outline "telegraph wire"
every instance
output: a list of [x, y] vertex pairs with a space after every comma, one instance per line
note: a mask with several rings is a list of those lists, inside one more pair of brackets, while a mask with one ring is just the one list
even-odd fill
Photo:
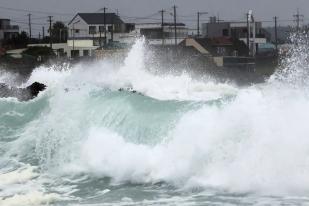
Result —
[[[2, 9], [20, 12], [27, 12], [27, 14], [20, 16], [14, 17], [10, 20], [13, 22], [24, 25], [29, 25], [29, 22], [27, 18], [28, 15], [31, 14], [31, 25], [38, 26], [46, 26], [46, 23], [41, 23], [40, 20], [45, 20], [49, 18], [48, 16], [52, 16], [53, 15], [61, 19], [63, 18], [60, 16], [71, 16], [72, 18], [76, 14], [68, 13], [50, 12], [24, 9], [20, 9], [0, 6], [0, 9]], [[149, 21], [161, 22], [160, 13], [156, 12], [145, 16], [136, 16], [118, 15], [126, 21], [138, 21], [142, 20]], [[293, 16], [296, 19], [277, 19], [277, 23], [290, 23], [297, 22], [297, 28], [301, 27], [300, 26], [300, 22], [309, 20], [309, 18], [305, 18], [298, 11], [297, 14]], [[191, 23], [192, 22], [196, 22], [195, 15], [176, 15], [178, 22], [187, 23], [189, 28]], [[225, 18], [222, 22], [246, 22], [245, 18], [241, 19], [242, 18], [236, 19], [229, 19]], [[268, 23], [272, 23], [275, 21], [272, 19], [261, 19], [256, 22]], [[174, 16], [173, 8], [168, 8], [163, 10], [172, 16]], [[210, 21], [206, 17], [199, 20], [205, 23]], [[166, 21], [174, 21], [167, 14]], [[66, 24], [70, 21], [64, 20], [59, 20]], [[35, 31], [39, 31], [36, 29], [31, 27]], [[188, 29], [191, 30], [197, 30], [195, 29]], [[62, 17], [65, 18], [67, 17]]]
[[35, 13], [41, 14], [52, 15], [70, 16], [72, 16], [75, 14], [67, 13], [61, 13], [53, 12], [41, 11], [31, 10], [23, 9], [19, 9], [7, 7], [0, 6], [0, 9], [9, 10], [19, 12]]

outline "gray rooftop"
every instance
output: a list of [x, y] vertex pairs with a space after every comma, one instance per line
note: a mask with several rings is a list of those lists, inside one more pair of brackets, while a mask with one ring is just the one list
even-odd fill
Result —
[[[79, 16], [88, 24], [104, 24], [104, 13], [79, 13], [75, 16]], [[120, 19], [120, 17], [114, 13], [107, 13], [105, 14], [106, 20], [105, 24], [121, 24], [125, 23]], [[72, 20], [69, 24], [71, 24]], [[75, 18], [74, 16], [73, 20]]]

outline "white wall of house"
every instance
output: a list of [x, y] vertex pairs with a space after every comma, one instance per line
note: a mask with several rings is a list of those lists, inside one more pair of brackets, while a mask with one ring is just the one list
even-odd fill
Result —
[[[67, 57], [71, 58], [71, 52], [73, 49], [73, 48], [70, 44], [64, 43], [55, 43], [51, 45], [55, 53], [57, 54], [57, 53], [59, 49], [63, 50], [64, 53], [66, 53]], [[80, 42], [76, 41], [77, 44], [79, 44], [79, 46], [74, 47], [74, 50], [76, 50], [79, 52], [79, 56], [84, 56], [84, 51], [86, 51], [87, 50], [89, 55], [90, 55], [94, 54], [94, 50], [98, 48], [97, 47], [89, 46], [86, 45], [82, 46], [83, 45], [78, 43]], [[51, 44], [28, 44], [27, 47], [49, 47], [50, 45]]]
[[[69, 38], [73, 38], [73, 37], [77, 38], [79, 37], [88, 36], [89, 34], [88, 28], [88, 24], [81, 18], [77, 15], [68, 26], [69, 30]], [[73, 27], [74, 29], [75, 32], [73, 32]]]
[[[69, 38], [71, 38], [75, 37], [76, 39], [81, 38], [90, 38], [88, 39], [95, 37], [104, 37], [104, 31], [101, 31], [101, 36], [99, 28], [101, 27], [102, 28], [105, 26], [102, 24], [87, 24], [81, 17], [77, 15], [68, 26], [69, 30]], [[106, 24], [106, 26], [105, 28], [107, 32], [106, 31], [108, 40], [109, 39], [111, 38], [111, 34], [108, 30], [109, 27], [114, 25], [110, 24]], [[96, 33], [94, 34], [89, 32], [89, 27], [95, 27]], [[74, 31], [76, 32], [73, 32], [73, 23], [74, 25]]]
[[[56, 54], [58, 50], [61, 49], [66, 53], [68, 53], [66, 54], [70, 53], [70, 49], [66, 43], [54, 43], [52, 44], [52, 48]], [[27, 47], [50, 47], [50, 44], [28, 44]]]
[[93, 45], [93, 40], [89, 39], [76, 39], [74, 40], [69, 40], [68, 39], [67, 44], [69, 47], [73, 47], [73, 43], [74, 45], [74, 47], [85, 47], [98, 48], [94, 46]]
[[[72, 38], [73, 38], [75, 34], [75, 38], [85, 38], [100, 37], [100, 32], [99, 27], [104, 28], [104, 25], [92, 24], [90, 24], [78, 23], [74, 25], [74, 29], [75, 33], [73, 36], [73, 26], [70, 26], [69, 29], [70, 33], [69, 37]], [[95, 33], [90, 33], [89, 31], [89, 26], [97, 28]], [[111, 35], [112, 34], [108, 31], [108, 27], [113, 25], [109, 24], [106, 24], [106, 32], [110, 37]], [[104, 31], [101, 31], [101, 36], [104, 36]]]
[[[267, 43], [267, 39], [265, 38], [255, 38], [255, 43], [258, 44], [262, 44]], [[239, 40], [243, 41], [246, 45], [247, 43], [247, 38], [240, 38]], [[250, 38], [251, 41], [254, 39]]]

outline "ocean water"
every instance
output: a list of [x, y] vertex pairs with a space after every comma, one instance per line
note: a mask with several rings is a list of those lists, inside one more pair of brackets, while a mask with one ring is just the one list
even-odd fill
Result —
[[[309, 55], [306, 37], [298, 38], [297, 43], [283, 59], [280, 67], [274, 75], [264, 83], [240, 87], [232, 83], [220, 83], [210, 78], [196, 78], [187, 73], [160, 73], [149, 64], [144, 39], [138, 40], [132, 48], [124, 61], [116, 62], [108, 59], [98, 62], [80, 64], [73, 67], [64, 66], [42, 67], [35, 69], [27, 82], [18, 86], [25, 87], [36, 81], [44, 83], [49, 87], [35, 99], [28, 102], [20, 102], [13, 98], [0, 99], [0, 206], [27, 205], [159, 205], [309, 205], [309, 97], [308, 88]], [[14, 74], [0, 72], [0, 82], [15, 85]], [[119, 88], [132, 88], [140, 93], [118, 90]]]

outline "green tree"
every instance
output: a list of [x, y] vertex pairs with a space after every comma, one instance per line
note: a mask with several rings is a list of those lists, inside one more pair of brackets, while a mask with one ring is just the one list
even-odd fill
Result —
[[68, 37], [68, 29], [63, 22], [58, 21], [54, 23], [52, 27], [52, 34], [53, 42], [62, 43], [66, 42]]

